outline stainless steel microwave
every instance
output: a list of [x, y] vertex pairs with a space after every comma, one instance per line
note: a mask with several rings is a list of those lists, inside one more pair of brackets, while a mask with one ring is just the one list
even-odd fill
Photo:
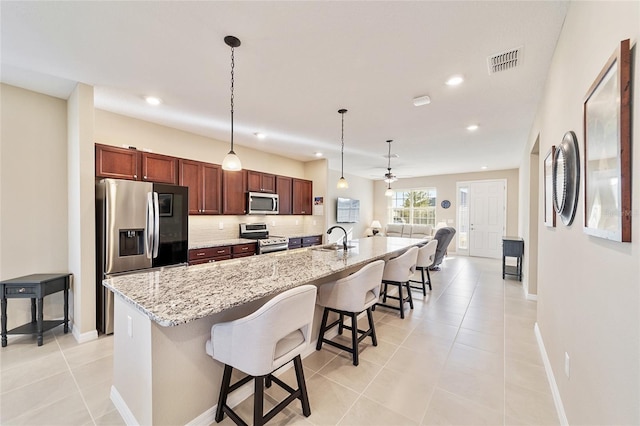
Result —
[[258, 214], [262, 215], [275, 214], [279, 214], [279, 196], [276, 194], [267, 193], [249, 192], [248, 195], [248, 214]]

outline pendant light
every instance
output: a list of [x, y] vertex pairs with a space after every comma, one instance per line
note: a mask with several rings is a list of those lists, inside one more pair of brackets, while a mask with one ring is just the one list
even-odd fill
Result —
[[341, 154], [341, 176], [337, 184], [338, 189], [348, 189], [348, 184], [344, 176], [344, 114], [348, 111], [345, 109], [341, 109], [337, 111], [342, 115], [342, 121]]
[[385, 192], [385, 196], [389, 197], [393, 196], [393, 191], [390, 186], [392, 181], [395, 181], [395, 177], [391, 172], [390, 162], [391, 156], [391, 144], [392, 140], [387, 140], [388, 146], [388, 166], [387, 170], [388, 170], [387, 174], [385, 174], [385, 182], [389, 183], [388, 184], [388, 187]]
[[234, 151], [234, 65], [235, 67], [234, 58], [234, 49], [240, 46], [241, 44], [240, 40], [233, 36], [226, 36], [224, 39], [225, 43], [231, 48], [231, 95], [230, 99], [231, 111], [231, 127], [230, 150], [222, 162], [222, 169], [230, 171], [238, 171], [242, 169], [241, 161]]

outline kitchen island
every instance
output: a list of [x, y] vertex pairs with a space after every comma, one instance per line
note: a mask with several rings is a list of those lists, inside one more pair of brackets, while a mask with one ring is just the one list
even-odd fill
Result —
[[[318, 285], [348, 275], [371, 261], [393, 257], [412, 246], [422, 244], [425, 240], [382, 237], [351, 241], [348, 253], [323, 246], [305, 248], [187, 267], [179, 267], [115, 277], [104, 281], [104, 285], [115, 293], [114, 370], [111, 398], [127, 424], [208, 424], [212, 423], [222, 372], [222, 364], [215, 361], [205, 353], [204, 347], [213, 324], [242, 317], [256, 310], [273, 296], [291, 288], [306, 284]], [[318, 322], [320, 315], [316, 315], [314, 323]], [[312, 332], [317, 335], [317, 324]]]

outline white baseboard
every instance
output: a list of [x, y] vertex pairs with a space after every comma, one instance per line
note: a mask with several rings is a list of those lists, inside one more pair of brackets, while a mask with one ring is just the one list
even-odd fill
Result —
[[72, 333], [75, 339], [78, 343], [84, 343], [90, 341], [95, 340], [99, 337], [98, 336], [97, 330], [93, 330], [85, 333], [80, 333], [77, 328], [72, 323], [71, 327]]
[[129, 408], [126, 403], [117, 390], [113, 385], [110, 392], [110, 398], [119, 413], [127, 426], [139, 426], [140, 424], [135, 417]]
[[569, 425], [556, 381], [543, 341], [539, 327], [536, 321], [534, 328], [535, 334], [544, 365], [548, 380], [551, 389], [554, 402], [561, 425], [565, 426]]

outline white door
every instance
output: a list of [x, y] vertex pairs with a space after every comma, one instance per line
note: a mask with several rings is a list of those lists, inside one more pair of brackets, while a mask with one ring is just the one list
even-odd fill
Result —
[[505, 234], [505, 193], [506, 183], [503, 179], [498, 181], [484, 181], [470, 182], [469, 187], [469, 256], [502, 258], [502, 238]]

